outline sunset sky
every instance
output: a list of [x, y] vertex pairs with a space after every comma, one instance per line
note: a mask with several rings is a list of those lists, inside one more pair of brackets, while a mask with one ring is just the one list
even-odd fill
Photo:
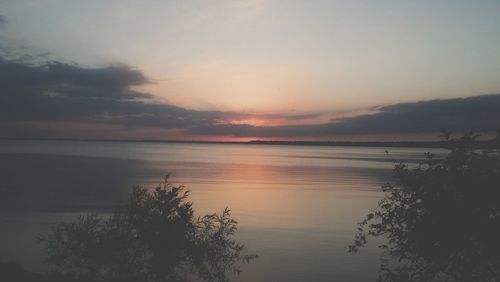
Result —
[[92, 138], [115, 139], [238, 140], [266, 139], [287, 140], [312, 140], [427, 139], [440, 129], [494, 131], [500, 128], [500, 1], [280, 1], [276, 0], [192, 1], [130, 1], [2, 0], [0, 4], [0, 137], [17, 138]]

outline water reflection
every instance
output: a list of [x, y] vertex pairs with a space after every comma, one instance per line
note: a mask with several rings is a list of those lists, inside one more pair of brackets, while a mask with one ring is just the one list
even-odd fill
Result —
[[[238, 281], [302, 281], [308, 277], [315, 280], [367, 281], [376, 276], [379, 252], [375, 247], [369, 247], [356, 257], [345, 253], [355, 231], [353, 225], [383, 196], [377, 189], [390, 177], [393, 161], [402, 159], [412, 161], [423, 155], [423, 150], [398, 148], [390, 151], [393, 159], [387, 160], [383, 148], [336, 148], [289, 146], [186, 144], [164, 144], [97, 142], [27, 142], [4, 142], [0, 148], [0, 181], [1, 189], [9, 189], [10, 199], [2, 202], [1, 224], [10, 228], [0, 230], [0, 250], [4, 259], [13, 259], [32, 269], [44, 269], [36, 246], [27, 240], [36, 234], [46, 232], [53, 222], [73, 217], [80, 211], [100, 211], [108, 209], [125, 199], [133, 184], [143, 184], [153, 188], [159, 176], [172, 171], [172, 182], [185, 184], [192, 191], [191, 198], [198, 213], [205, 214], [229, 206], [233, 211], [233, 217], [239, 221], [238, 240], [248, 246], [250, 252], [259, 254], [261, 259], [243, 268], [244, 274]], [[19, 255], [17, 245], [21, 244], [32, 251], [33, 255]], [[15, 207], [24, 207], [21, 212]]]
[[14, 154], [2, 154], [0, 164], [0, 184], [0, 192], [2, 196], [0, 200], [0, 210], [43, 211], [52, 211], [59, 212], [63, 211], [97, 209], [104, 209], [124, 198], [128, 191], [123, 189], [137, 182], [133, 176], [141, 173], [141, 168], [137, 161], [104, 158], [60, 156], [53, 155]]

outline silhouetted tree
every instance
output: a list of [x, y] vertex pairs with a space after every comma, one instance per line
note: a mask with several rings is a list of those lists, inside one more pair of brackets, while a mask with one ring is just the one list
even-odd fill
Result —
[[76, 222], [67, 223], [63, 222], [54, 227], [51, 234], [41, 239], [46, 243], [47, 261], [59, 273], [93, 281], [129, 281], [133, 282], [202, 280], [211, 281], [227, 281], [226, 275], [229, 270], [239, 273], [239, 263], [247, 263], [257, 256], [243, 254], [244, 247], [233, 239], [237, 223], [230, 215], [230, 210], [226, 209], [220, 214], [210, 214], [195, 218], [192, 204], [187, 201], [188, 193], [183, 186], [172, 186], [166, 177], [153, 192], [141, 187], [135, 187], [127, 204], [118, 207], [111, 216], [88, 215], [80, 216]]
[[353, 244], [348, 248], [353, 253], [366, 244], [369, 236], [385, 238], [387, 243], [379, 246], [385, 250], [380, 273], [379, 281], [500, 281], [500, 159], [497, 152], [475, 151], [474, 144], [478, 135], [470, 131], [458, 140], [446, 135], [451, 152], [443, 159], [437, 159], [427, 152], [425, 161], [414, 168], [402, 163], [395, 166], [395, 182], [382, 186], [385, 195], [376, 208], [359, 224], [358, 231]]

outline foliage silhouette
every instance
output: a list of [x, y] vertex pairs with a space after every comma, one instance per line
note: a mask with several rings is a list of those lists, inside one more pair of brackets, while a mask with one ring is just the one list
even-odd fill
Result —
[[76, 222], [57, 224], [49, 235], [41, 238], [46, 244], [47, 262], [60, 274], [92, 281], [142, 282], [202, 280], [209, 281], [227, 281], [227, 273], [231, 271], [239, 274], [239, 264], [249, 262], [258, 256], [243, 254], [244, 246], [236, 242], [233, 237], [237, 228], [237, 222], [230, 216], [230, 210], [226, 208], [221, 214], [210, 214], [200, 217], [195, 217], [191, 202], [187, 201], [188, 193], [183, 186], [174, 186], [168, 182], [168, 175], [152, 192], [140, 187], [135, 187], [127, 203], [118, 207], [111, 216], [88, 215], [80, 216]]
[[395, 182], [386, 184], [381, 188], [386, 194], [376, 208], [360, 223], [353, 243], [348, 251], [355, 252], [366, 244], [369, 236], [387, 238], [387, 243], [380, 246], [386, 255], [382, 260], [379, 281], [498, 281], [500, 276], [500, 159], [497, 152], [478, 151], [473, 148], [478, 135], [471, 131], [460, 138], [451, 138], [449, 133], [444, 132], [444, 136], [450, 144], [450, 153], [443, 159], [437, 159], [430, 153], [426, 153], [426, 160], [415, 168], [402, 163], [395, 166]]

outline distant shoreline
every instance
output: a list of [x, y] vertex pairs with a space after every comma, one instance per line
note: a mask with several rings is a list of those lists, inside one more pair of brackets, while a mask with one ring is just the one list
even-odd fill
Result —
[[[89, 139], [67, 138], [0, 138], [0, 140], [37, 141], [63, 141], [86, 142], [116, 142], [147, 143], [169, 143], [192, 144], [245, 144], [258, 145], [303, 146], [320, 146], [343, 147], [400, 147], [423, 148], [449, 148], [449, 142], [445, 141], [275, 141], [255, 140], [238, 142], [240, 141], [214, 141], [168, 140], [156, 140], [146, 139], [142, 140], [128, 139], [117, 140], [111, 139]], [[482, 140], [480, 141], [476, 141], [476, 147], [480, 149], [500, 149], [500, 141]]]

